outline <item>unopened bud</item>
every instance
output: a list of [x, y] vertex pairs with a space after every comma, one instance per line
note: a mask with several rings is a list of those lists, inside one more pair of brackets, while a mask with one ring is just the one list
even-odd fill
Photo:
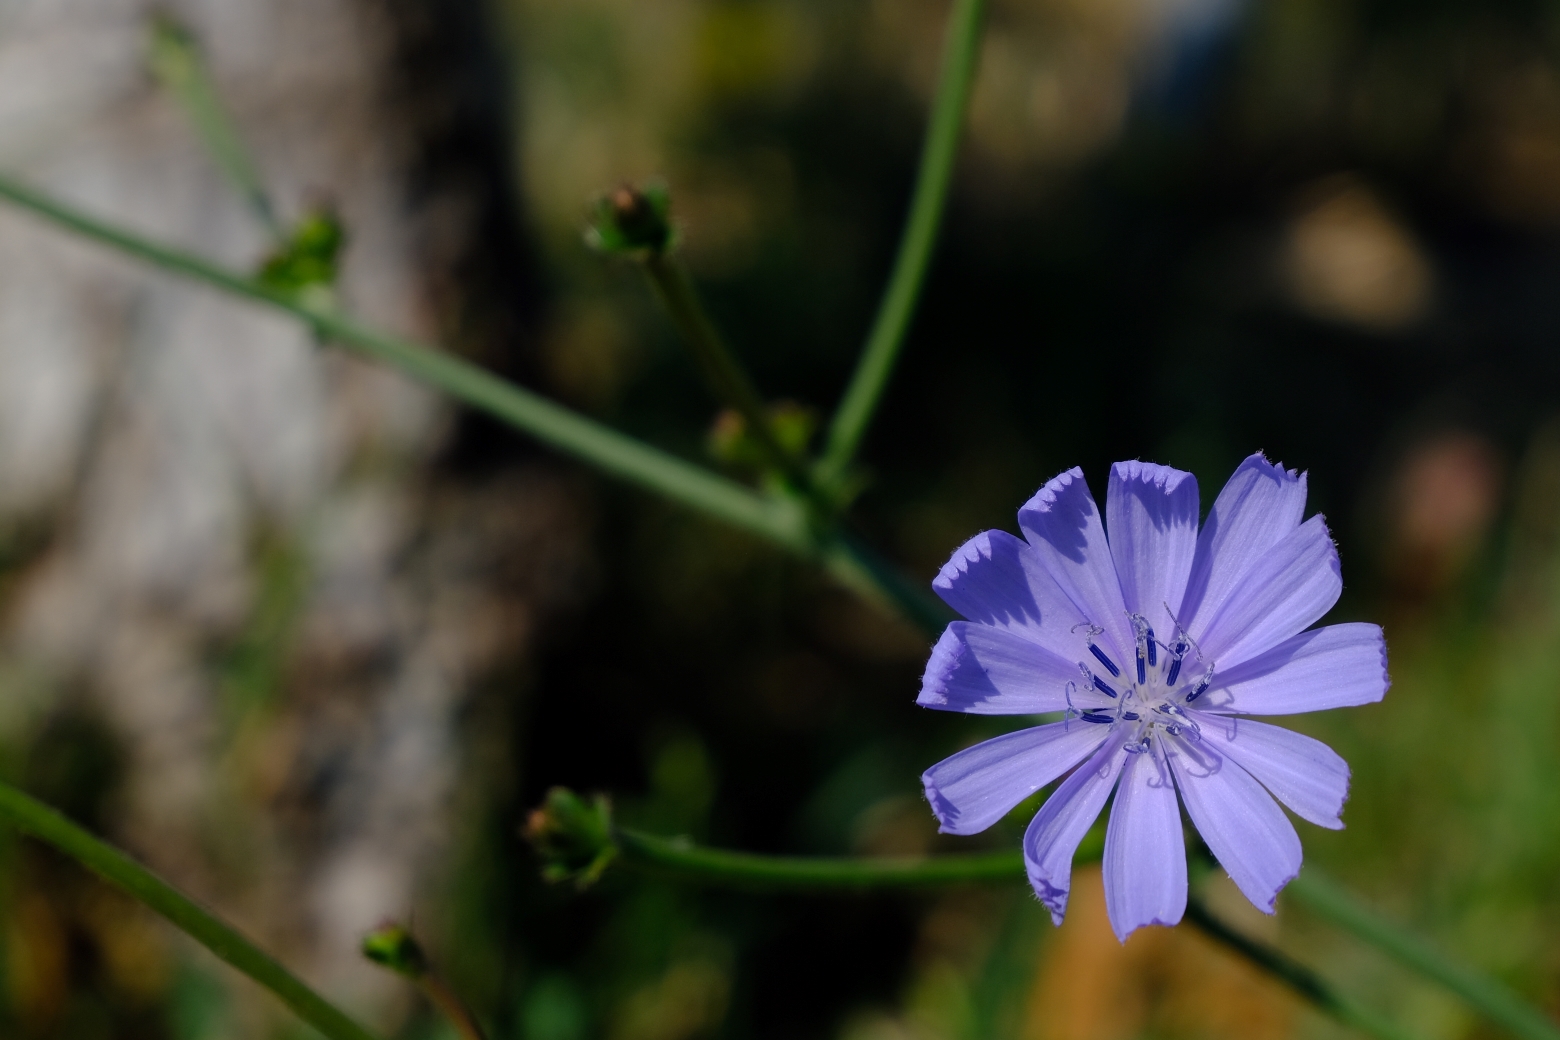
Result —
[[420, 944], [405, 927], [392, 922], [383, 925], [365, 936], [362, 942], [362, 953], [368, 959], [389, 969], [412, 979], [421, 979], [428, 972], [428, 962]]
[[612, 836], [610, 806], [606, 798], [600, 795], [588, 801], [566, 788], [556, 787], [549, 791], [543, 804], [528, 815], [524, 833], [543, 860], [543, 877], [551, 882], [574, 879], [581, 888], [597, 880], [617, 852]]
[[674, 233], [669, 217], [670, 197], [666, 186], [659, 182], [651, 182], [641, 186], [621, 185], [597, 200], [586, 236], [588, 244], [602, 252], [627, 254], [665, 252], [672, 244]]

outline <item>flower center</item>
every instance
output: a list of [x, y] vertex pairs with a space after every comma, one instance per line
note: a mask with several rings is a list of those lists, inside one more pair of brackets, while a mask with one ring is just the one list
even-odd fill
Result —
[[[1203, 695], [1212, 683], [1214, 672], [1211, 662], [1200, 675], [1183, 667], [1194, 656], [1201, 661], [1195, 642], [1178, 627], [1176, 637], [1169, 643], [1159, 642], [1148, 620], [1142, 614], [1130, 614], [1136, 641], [1134, 659], [1126, 672], [1094, 641], [1104, 630], [1087, 621], [1076, 628], [1085, 629], [1084, 642], [1093, 663], [1080, 660], [1081, 684], [1069, 683], [1067, 717], [1102, 725], [1124, 725], [1132, 727], [1124, 750], [1138, 755], [1149, 751], [1157, 734], [1198, 739], [1199, 728], [1183, 709]], [[1080, 689], [1090, 692], [1092, 707], [1074, 707], [1071, 696]]]

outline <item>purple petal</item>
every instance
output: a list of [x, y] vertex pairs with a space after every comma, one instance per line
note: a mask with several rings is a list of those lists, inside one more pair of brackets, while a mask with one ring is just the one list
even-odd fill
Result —
[[1020, 539], [1004, 531], [994, 530], [980, 533], [956, 550], [933, 582], [933, 588], [946, 603], [968, 619], [992, 626], [1021, 629], [1032, 639], [1069, 659], [1076, 660], [1084, 644], [1071, 630], [1084, 617], [1048, 575], [1035, 552]]
[[1271, 464], [1258, 452], [1241, 463], [1219, 494], [1199, 535], [1196, 555], [1180, 611], [1180, 620], [1190, 631], [1195, 620], [1213, 618], [1236, 587], [1241, 577], [1257, 560], [1298, 526], [1303, 514], [1307, 489], [1306, 476]]
[[1066, 709], [1068, 683], [1078, 684], [1080, 676], [1077, 664], [1063, 659], [1016, 631], [967, 622], [952, 622], [933, 648], [924, 673], [922, 687], [916, 702], [923, 707], [980, 714], [1035, 714]]
[[1025, 729], [976, 744], [931, 767], [922, 776], [925, 792], [943, 833], [966, 835], [981, 832], [999, 820], [1021, 801], [1057, 778], [1096, 750], [1108, 734], [1098, 726], [1075, 721]]
[[[1097, 638], [1104, 650], [1114, 656], [1119, 666], [1136, 645], [1126, 621], [1124, 600], [1099, 514], [1080, 469], [1074, 468], [1049, 481], [1018, 513], [1019, 524], [1042, 565], [1082, 616], [1105, 631]], [[1081, 634], [1077, 646], [1084, 647]]]
[[1200, 506], [1197, 482], [1190, 473], [1148, 463], [1124, 461], [1113, 466], [1107, 494], [1106, 515], [1109, 543], [1126, 610], [1144, 615], [1162, 640], [1168, 640], [1174, 634], [1174, 624], [1165, 604], [1177, 615], [1196, 552]]
[[1131, 932], [1144, 925], [1174, 925], [1181, 920], [1187, 900], [1187, 869], [1179, 804], [1168, 768], [1153, 754], [1137, 754], [1128, 757], [1111, 812], [1104, 849], [1103, 872], [1107, 912], [1116, 935], [1123, 943]]
[[1300, 526], [1261, 557], [1242, 577], [1240, 584], [1204, 629], [1194, 631], [1205, 659], [1228, 669], [1270, 650], [1316, 621], [1335, 604], [1342, 586], [1338, 555], [1320, 514]]
[[1247, 771], [1275, 797], [1302, 818], [1330, 830], [1344, 827], [1339, 817], [1348, 794], [1350, 773], [1347, 763], [1328, 746], [1305, 735], [1248, 719], [1197, 713], [1202, 740]]
[[1029, 825], [1023, 842], [1028, 876], [1038, 898], [1050, 910], [1054, 924], [1061, 924], [1068, 899], [1072, 861], [1078, 846], [1103, 807], [1128, 756], [1122, 749], [1123, 735], [1114, 731], [1102, 748], [1063, 783], [1045, 803]]
[[1300, 633], [1268, 651], [1233, 668], [1220, 670], [1199, 708], [1210, 711], [1262, 715], [1283, 715], [1379, 702], [1390, 685], [1383, 632], [1377, 624], [1345, 623]]
[[1298, 874], [1302, 856], [1300, 841], [1290, 821], [1262, 786], [1232, 760], [1222, 756], [1206, 743], [1170, 738], [1174, 746], [1169, 757], [1188, 814], [1207, 845], [1241, 891], [1261, 911], [1272, 914], [1277, 892]]

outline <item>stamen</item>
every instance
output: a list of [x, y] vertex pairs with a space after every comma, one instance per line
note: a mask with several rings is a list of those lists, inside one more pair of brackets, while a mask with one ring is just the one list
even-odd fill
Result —
[[1130, 754], [1140, 754], [1147, 753], [1150, 749], [1149, 739], [1145, 738], [1138, 742], [1124, 745], [1123, 750]]
[[1099, 677], [1091, 674], [1092, 684], [1097, 690], [1114, 699], [1118, 697], [1118, 692], [1106, 683]]
[[1137, 677], [1139, 685], [1146, 683], [1146, 666], [1156, 666], [1157, 658], [1157, 648], [1153, 630], [1146, 618], [1140, 613], [1129, 613], [1128, 618], [1132, 625], [1136, 636], [1136, 655]]
[[1179, 650], [1173, 658], [1166, 679], [1166, 686], [1173, 688], [1177, 680], [1182, 664], [1182, 660], [1178, 652], [1184, 652], [1185, 644], [1176, 644]]
[[1112, 716], [1101, 713], [1092, 711], [1084, 711], [1081, 715], [1082, 720], [1087, 722], [1099, 724], [1111, 724], [1116, 721]]
[[1213, 676], [1213, 669], [1210, 667], [1204, 675], [1188, 693], [1185, 698], [1186, 703], [1190, 703], [1198, 698], [1205, 693], [1211, 684]]
[[1113, 677], [1119, 677], [1120, 673], [1119, 667], [1095, 644], [1091, 641], [1088, 645], [1088, 649], [1095, 658], [1110, 672]]
[[1114, 662], [1098, 648], [1093, 639], [1105, 631], [1102, 627], [1096, 625], [1087, 619], [1073, 626], [1070, 631], [1075, 632], [1080, 628], [1086, 629], [1085, 640], [1091, 654], [1115, 677], [1120, 677], [1120, 670]]
[[1140, 718], [1139, 714], [1129, 711], [1124, 711], [1121, 715], [1121, 719], [1128, 721], [1138, 721]]

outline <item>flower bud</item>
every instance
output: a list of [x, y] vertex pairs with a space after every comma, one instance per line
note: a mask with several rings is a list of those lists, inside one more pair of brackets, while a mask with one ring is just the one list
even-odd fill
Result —
[[428, 970], [428, 962], [420, 945], [406, 928], [396, 923], [390, 922], [367, 934], [362, 941], [362, 953], [368, 959], [382, 966], [414, 980], [422, 978]]
[[670, 197], [666, 186], [659, 182], [651, 182], [640, 186], [621, 185], [597, 200], [586, 234], [587, 241], [593, 248], [606, 253], [628, 254], [665, 252], [673, 243], [674, 233], [669, 217]]
[[597, 795], [589, 802], [566, 788], [556, 787], [549, 791], [543, 804], [529, 815], [523, 832], [543, 860], [543, 876], [547, 881], [575, 880], [579, 887], [585, 887], [597, 880], [617, 852], [612, 836], [610, 805], [605, 796]]

